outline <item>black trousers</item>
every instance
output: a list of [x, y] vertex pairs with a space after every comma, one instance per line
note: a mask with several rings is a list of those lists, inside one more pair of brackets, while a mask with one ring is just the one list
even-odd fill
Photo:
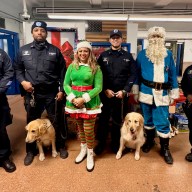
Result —
[[6, 126], [10, 124], [11, 124], [12, 118], [11, 120], [10, 108], [8, 103], [7, 98], [5, 94], [0, 94], [0, 160], [5, 159], [9, 157], [11, 153], [10, 141], [7, 133]]
[[[30, 93], [28, 93], [24, 96], [25, 100], [25, 108], [27, 112], [27, 123], [28, 123], [36, 119], [41, 117], [42, 112], [46, 109], [49, 118], [55, 129], [56, 135], [56, 146], [57, 150], [61, 148], [65, 147], [66, 133], [67, 130], [65, 125], [64, 127], [63, 116], [63, 107], [64, 109], [63, 101], [56, 101], [55, 99], [57, 92], [57, 90], [52, 92], [47, 93], [43, 92], [36, 92], [34, 93], [35, 97], [35, 105], [33, 108], [30, 103], [31, 98], [32, 98]], [[32, 143], [26, 143], [26, 152], [32, 152], [33, 154], [37, 154], [36, 143], [34, 142]]]
[[189, 141], [192, 147], [192, 103], [190, 104], [187, 100], [183, 105], [183, 109], [188, 119], [188, 123], [189, 133]]
[[[122, 125], [122, 122], [124, 118], [128, 111], [128, 98], [126, 97], [125, 96], [123, 100], [115, 97], [108, 99], [104, 93], [103, 92], [100, 96], [101, 98], [102, 104], [103, 102], [102, 112], [99, 116], [98, 125], [96, 132], [96, 139], [100, 142], [104, 144], [105, 144], [106, 141], [108, 136], [109, 131], [109, 127], [111, 128], [111, 141], [112, 145], [114, 145], [118, 146], [120, 141], [120, 129]], [[112, 125], [110, 126], [109, 126], [110, 120], [113, 120], [111, 121]]]

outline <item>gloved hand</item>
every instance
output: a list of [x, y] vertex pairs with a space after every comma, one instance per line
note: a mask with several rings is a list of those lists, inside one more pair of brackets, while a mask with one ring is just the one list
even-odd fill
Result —
[[139, 95], [138, 94], [134, 94], [133, 97], [135, 102], [138, 103], [139, 103]]

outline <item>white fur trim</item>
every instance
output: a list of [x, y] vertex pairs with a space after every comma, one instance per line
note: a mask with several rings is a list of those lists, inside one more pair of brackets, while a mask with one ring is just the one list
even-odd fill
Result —
[[92, 50], [92, 47], [90, 43], [86, 41], [83, 41], [77, 44], [77, 50], [81, 48], [87, 48], [91, 50]]
[[92, 114], [97, 114], [101, 113], [101, 109], [102, 105], [101, 103], [100, 108], [91, 110], [87, 110], [86, 108], [76, 109], [75, 110], [67, 107], [65, 107], [65, 111], [72, 114], [75, 113], [83, 113], [91, 115]]
[[135, 94], [139, 94], [139, 86], [135, 84], [132, 86], [132, 93]]
[[152, 37], [154, 35], [158, 35], [163, 38], [165, 39], [166, 33], [164, 28], [163, 27], [153, 26], [155, 27], [151, 27], [148, 31], [148, 39]]
[[145, 126], [144, 126], [144, 129], [151, 130], [155, 129], [154, 125], [153, 127]]
[[72, 93], [70, 93], [66, 98], [69, 102], [73, 102], [72, 101], [76, 96]]
[[167, 134], [159, 132], [160, 131], [157, 131], [157, 135], [162, 138], [170, 138], [170, 134], [171, 135], [169, 131]]
[[164, 75], [161, 74], [164, 74], [164, 60], [162, 64], [156, 64], [152, 65], [154, 66], [154, 76], [153, 81], [155, 82], [159, 82], [163, 83], [165, 80], [164, 79]]
[[169, 95], [170, 98], [175, 99], [179, 98], [179, 88], [175, 88], [175, 89], [170, 90]]
[[141, 92], [139, 92], [139, 101], [143, 103], [150, 104], [154, 103], [153, 102], [153, 96], [149, 94], [145, 94]]
[[88, 93], [84, 93], [82, 96], [83, 99], [85, 99], [86, 103], [90, 101], [91, 99]]
[[153, 101], [153, 97], [154, 99], [155, 105], [158, 106], [169, 106], [170, 102], [170, 99], [168, 95], [163, 96], [163, 90], [157, 91], [154, 89], [152, 89], [153, 95], [147, 94], [140, 92], [139, 95], [139, 100], [140, 102], [152, 105]]

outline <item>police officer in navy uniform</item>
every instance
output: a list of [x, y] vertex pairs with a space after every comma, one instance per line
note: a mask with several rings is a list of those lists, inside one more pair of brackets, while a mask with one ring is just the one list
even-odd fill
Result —
[[14, 72], [11, 60], [7, 54], [7, 53], [0, 49], [0, 166], [4, 168], [6, 172], [13, 172], [17, 169], [16, 168], [15, 164], [11, 161], [9, 157], [11, 153], [11, 150], [10, 141], [7, 133], [6, 126], [12, 123], [12, 117], [10, 113], [10, 108], [7, 99], [6, 95], [6, 91], [11, 84], [13, 79], [14, 73]]
[[111, 48], [109, 50], [105, 51], [99, 56], [98, 61], [99, 64], [103, 73], [103, 90], [100, 96], [103, 104], [102, 111], [100, 115], [96, 135], [96, 139], [98, 140], [98, 144], [94, 150], [96, 154], [101, 154], [103, 151], [105, 146], [109, 128], [109, 122], [110, 118], [112, 119], [111, 134], [111, 144], [112, 150], [115, 154], [119, 149], [120, 137], [120, 129], [123, 119], [125, 115], [128, 111], [128, 95], [130, 92], [137, 75], [137, 69], [135, 61], [130, 53], [122, 49], [121, 45], [123, 40], [122, 37], [122, 33], [118, 29], [114, 29], [114, 30], [110, 32], [110, 38], [109, 40], [111, 44]]
[[[27, 124], [31, 121], [41, 117], [42, 112], [46, 109], [48, 116], [54, 127], [56, 132], [56, 145], [57, 149], [60, 153], [60, 157], [64, 159], [68, 157], [68, 153], [65, 147], [66, 131], [62, 125], [61, 121], [64, 95], [63, 86], [63, 81], [66, 69], [65, 61], [59, 49], [46, 41], [47, 35], [47, 24], [43, 21], [35, 21], [32, 26], [31, 31], [34, 41], [20, 48], [19, 52], [15, 60], [15, 68], [17, 80], [21, 83], [22, 87], [25, 92], [24, 101], [25, 99], [25, 108], [27, 112]], [[36, 149], [36, 142], [32, 143], [26, 143], [26, 150], [27, 154], [24, 160], [24, 163], [26, 166], [31, 164], [37, 152]]]
[[[186, 115], [188, 119], [189, 137], [189, 141], [192, 147], [192, 65], [189, 66], [189, 68], [188, 66], [184, 72], [181, 82], [181, 87], [183, 91], [185, 98], [186, 96], [186, 101], [183, 105], [183, 108]], [[192, 149], [191, 147], [191, 152], [186, 155], [185, 158], [187, 161], [192, 162]]]

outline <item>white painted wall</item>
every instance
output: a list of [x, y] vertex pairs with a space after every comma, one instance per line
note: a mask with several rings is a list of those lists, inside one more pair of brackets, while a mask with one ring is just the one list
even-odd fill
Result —
[[127, 25], [127, 43], [130, 43], [131, 45], [131, 49], [130, 51], [135, 57], [137, 53], [137, 40], [138, 24], [136, 23], [132, 23], [128, 22]]

